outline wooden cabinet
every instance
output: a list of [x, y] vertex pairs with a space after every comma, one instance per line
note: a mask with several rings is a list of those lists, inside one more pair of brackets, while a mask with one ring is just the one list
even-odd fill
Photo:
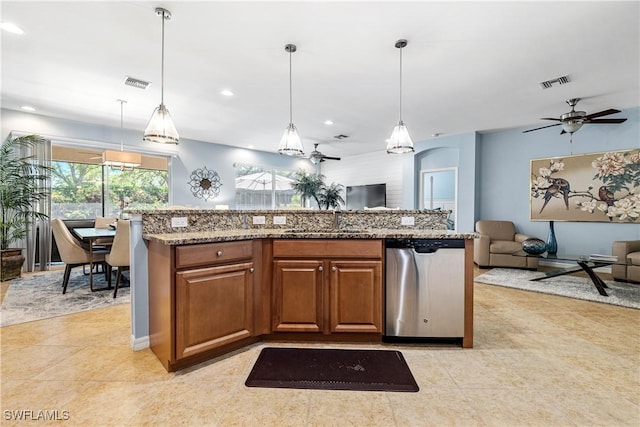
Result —
[[278, 240], [273, 243], [274, 268], [272, 332], [311, 332], [328, 334], [337, 333], [382, 333], [382, 271], [383, 267], [382, 258], [383, 245], [381, 240]]
[[253, 265], [252, 261], [229, 265], [183, 271], [176, 274], [176, 359], [189, 356], [243, 339], [251, 337], [253, 325], [252, 305]]
[[149, 243], [149, 292], [150, 346], [168, 371], [192, 364], [223, 353], [257, 340], [254, 336], [254, 296], [256, 269], [253, 257], [255, 244], [259, 248], [259, 242], [242, 241], [174, 246], [163, 245], [153, 241]]
[[274, 319], [273, 323], [275, 332], [321, 332], [323, 328], [323, 306], [322, 301], [324, 296], [323, 285], [323, 261], [311, 260], [276, 260], [274, 264], [274, 284], [273, 289]]
[[382, 333], [382, 260], [373, 260], [351, 261], [341, 260], [329, 262], [330, 270], [329, 292], [330, 298], [330, 328], [332, 333], [344, 332], [363, 333]]

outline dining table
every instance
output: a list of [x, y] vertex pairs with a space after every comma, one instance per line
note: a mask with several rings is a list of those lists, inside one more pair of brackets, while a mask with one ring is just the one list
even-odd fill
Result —
[[[101, 241], [112, 241], [116, 233], [116, 229], [111, 228], [80, 227], [82, 228], [73, 228], [73, 233], [84, 242], [88, 244], [90, 257], [90, 270], [89, 272], [90, 288], [92, 292], [107, 289], [111, 289], [110, 287], [97, 289], [94, 289], [93, 285], [94, 257], [94, 252], [96, 244], [96, 242], [99, 238]], [[95, 252], [96, 253], [105, 254], [106, 250], [102, 248]]]

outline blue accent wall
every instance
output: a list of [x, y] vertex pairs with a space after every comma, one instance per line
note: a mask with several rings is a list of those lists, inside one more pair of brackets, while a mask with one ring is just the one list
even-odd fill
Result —
[[[510, 220], [514, 222], [518, 231], [536, 236], [546, 240], [549, 228], [548, 222], [533, 221], [529, 220], [529, 184], [530, 160], [551, 157], [640, 148], [640, 108], [632, 108], [624, 111], [614, 117], [626, 117], [627, 121], [621, 124], [601, 125], [585, 125], [573, 135], [572, 144], [568, 134], [560, 135], [561, 130], [559, 126], [523, 134], [523, 130], [534, 128], [538, 125], [521, 128], [483, 134], [479, 135], [478, 148], [478, 188], [476, 197], [478, 206], [477, 220], [482, 219]], [[588, 254], [595, 253], [608, 254], [611, 250], [611, 243], [616, 240], [640, 239], [640, 225], [598, 222], [555, 222], [555, 231], [558, 242], [559, 253]]]

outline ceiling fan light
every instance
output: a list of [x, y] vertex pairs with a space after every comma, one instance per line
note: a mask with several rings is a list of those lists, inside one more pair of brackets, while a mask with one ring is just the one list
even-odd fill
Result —
[[280, 154], [292, 156], [303, 156], [304, 154], [302, 143], [296, 128], [294, 124], [290, 123], [285, 130], [280, 142], [278, 149], [278, 153]]
[[398, 154], [414, 152], [413, 142], [403, 121], [399, 121], [397, 125], [394, 128], [391, 136], [388, 142], [387, 147], [387, 153]]
[[570, 120], [562, 123], [562, 127], [565, 132], [571, 134], [577, 131], [582, 127], [583, 123], [582, 121], [576, 120]]
[[168, 110], [163, 104], [160, 104], [154, 111], [147, 125], [143, 135], [143, 140], [157, 143], [170, 144], [178, 144], [179, 140], [179, 136]]

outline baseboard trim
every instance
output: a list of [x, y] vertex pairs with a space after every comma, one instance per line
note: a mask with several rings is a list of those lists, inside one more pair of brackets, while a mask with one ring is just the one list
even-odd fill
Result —
[[130, 345], [133, 351], [137, 351], [145, 349], [150, 347], [150, 345], [149, 336], [139, 337], [141, 338], [135, 338], [132, 334], [130, 340]]

